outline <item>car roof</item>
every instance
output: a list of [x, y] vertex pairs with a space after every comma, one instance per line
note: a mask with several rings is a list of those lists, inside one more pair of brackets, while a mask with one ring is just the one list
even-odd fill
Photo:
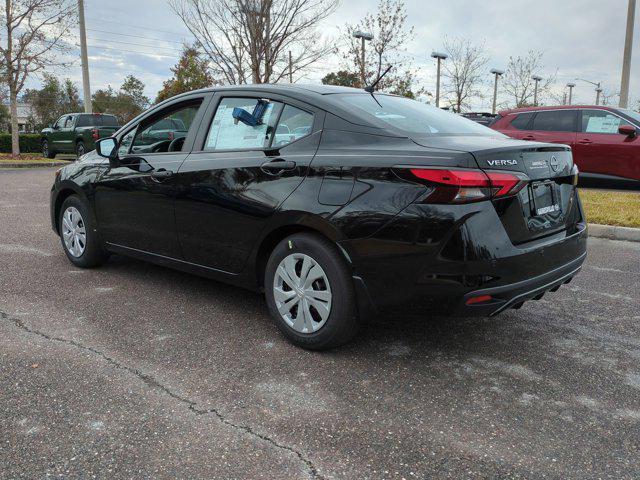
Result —
[[499, 114], [502, 116], [518, 113], [532, 112], [548, 110], [578, 109], [600, 109], [614, 111], [618, 111], [615, 107], [596, 105], [548, 105], [550, 106], [526, 107], [512, 109], [508, 109], [500, 111]]

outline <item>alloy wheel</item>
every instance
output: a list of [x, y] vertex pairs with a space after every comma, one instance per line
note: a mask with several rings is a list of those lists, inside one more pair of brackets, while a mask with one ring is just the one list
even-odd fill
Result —
[[77, 208], [70, 206], [64, 212], [62, 219], [62, 233], [65, 246], [68, 252], [74, 257], [78, 258], [84, 253], [86, 246], [86, 231], [85, 224], [81, 215]]
[[300, 253], [293, 253], [284, 258], [277, 267], [273, 287], [273, 292], [276, 306], [279, 313], [288, 325], [297, 332], [309, 334], [317, 331], [325, 325], [331, 311], [332, 294], [328, 278], [321, 266], [310, 256]]

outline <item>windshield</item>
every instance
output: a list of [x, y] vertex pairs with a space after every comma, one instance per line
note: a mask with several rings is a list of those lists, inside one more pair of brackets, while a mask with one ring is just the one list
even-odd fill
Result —
[[468, 135], [501, 136], [498, 132], [455, 114], [440, 109], [408, 98], [376, 94], [374, 99], [373, 95], [357, 94], [345, 94], [340, 96], [345, 102], [410, 135], [430, 136], [435, 135]]
[[621, 109], [622, 112], [626, 115], [633, 119], [633, 120], [639, 124], [640, 124], [640, 113], [638, 113], [638, 112], [626, 109]]

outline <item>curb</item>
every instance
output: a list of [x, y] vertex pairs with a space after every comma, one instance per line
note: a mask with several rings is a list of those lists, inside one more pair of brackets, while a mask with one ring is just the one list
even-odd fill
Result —
[[7, 163], [0, 163], [0, 169], [7, 168], [29, 168], [48, 167], [52, 167], [68, 165], [71, 162], [65, 161], [60, 161], [56, 162], [44, 163], [40, 162], [40, 163], [35, 162], [21, 161], [23, 162]]
[[614, 240], [618, 240], [636, 242], [640, 242], [640, 228], [632, 228], [628, 227], [594, 224], [588, 223], [588, 235], [592, 237], [603, 238]]

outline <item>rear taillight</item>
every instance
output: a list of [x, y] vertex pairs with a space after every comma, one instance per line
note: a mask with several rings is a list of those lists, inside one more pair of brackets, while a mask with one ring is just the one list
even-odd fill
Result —
[[92, 137], [95, 141], [96, 140], [99, 138], [99, 132], [97, 128], [93, 128], [92, 131]]
[[499, 171], [463, 170], [423, 168], [413, 168], [409, 170], [414, 178], [427, 183], [433, 190], [424, 201], [430, 203], [466, 203], [513, 195], [522, 189], [527, 183], [529, 179], [525, 174]]

